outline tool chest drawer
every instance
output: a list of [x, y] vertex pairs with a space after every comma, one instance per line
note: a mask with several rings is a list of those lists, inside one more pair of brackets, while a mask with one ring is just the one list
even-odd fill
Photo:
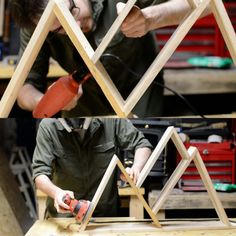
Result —
[[[191, 146], [197, 147], [206, 167], [211, 178], [214, 183], [235, 183], [235, 148], [233, 147], [231, 142], [213, 143], [209, 143], [205, 142], [201, 143], [195, 142], [197, 143], [185, 143], [185, 147], [188, 148]], [[186, 170], [181, 178], [179, 185], [183, 190], [196, 191], [200, 190], [205, 190], [204, 186], [202, 182], [199, 174], [196, 168], [194, 163], [192, 162]], [[180, 156], [177, 153], [177, 163], [181, 160]]]
[[[185, 59], [195, 55], [202, 56], [211, 56], [230, 57], [230, 55], [220, 30], [213, 14], [209, 15], [197, 20], [197, 21], [190, 30], [178, 47], [177, 47], [176, 51], [172, 57], [174, 56], [173, 60], [174, 59], [182, 58]], [[176, 26], [167, 26], [169, 27], [164, 27], [156, 30], [156, 36], [157, 42], [160, 48], [163, 48], [167, 41], [176, 30]], [[226, 10], [228, 14], [235, 31], [236, 29], [236, 2], [230, 2], [224, 3]]]

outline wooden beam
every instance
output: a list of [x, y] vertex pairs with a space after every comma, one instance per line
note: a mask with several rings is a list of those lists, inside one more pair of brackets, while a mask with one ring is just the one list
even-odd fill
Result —
[[29, 214], [29, 210], [23, 197], [20, 191], [16, 180], [9, 166], [7, 158], [0, 147], [0, 200], [1, 198], [0, 205], [0, 235], [21, 235], [25, 234], [34, 223], [32, 219]]
[[171, 139], [173, 142], [180, 155], [183, 159], [189, 159], [189, 154], [180, 137], [174, 128], [172, 134]]
[[50, 1], [46, 8], [27, 46], [24, 52], [8, 85], [1, 99], [0, 104], [0, 118], [7, 118], [15, 102], [20, 89], [23, 85], [34, 62], [42, 46], [49, 31], [51, 26], [55, 20], [55, 14], [53, 13], [54, 1]]
[[84, 231], [89, 222], [94, 211], [103, 192], [117, 164], [118, 159], [116, 155], [114, 155], [103, 177], [95, 194], [91, 202], [90, 208], [82, 222], [79, 230], [82, 231]]
[[231, 225], [226, 214], [221, 202], [218, 197], [215, 189], [214, 188], [212, 181], [210, 177], [202, 159], [198, 150], [194, 159], [193, 159], [197, 169], [201, 177], [202, 181], [204, 185], [207, 190], [209, 196], [221, 221], [227, 226], [229, 226]]
[[197, 20], [205, 9], [211, 0], [206, 0], [201, 3], [200, 3], [198, 7], [191, 12], [177, 28], [176, 30], [159, 53], [157, 57], [143, 76], [142, 78], [131, 93], [130, 94], [126, 100], [124, 110], [127, 114], [131, 111], [138, 101], [143, 95], [155, 78], [157, 74], [158, 74], [169, 59], [181, 42], [193, 25]]
[[197, 149], [195, 147], [191, 147], [188, 149], [189, 157], [188, 159], [182, 159], [171, 176], [166, 183], [161, 192], [157, 200], [152, 209], [155, 214], [157, 214], [164, 202], [167, 198], [168, 196], [176, 185], [179, 180], [183, 174], [184, 172], [191, 162], [195, 154]]
[[96, 50], [92, 58], [93, 63], [96, 64], [99, 59], [103, 53], [114, 36], [119, 29], [120, 26], [134, 5], [136, 1], [137, 0], [128, 0], [128, 1], [125, 6], [121, 13], [118, 16], [112, 25], [107, 33], [104, 37], [102, 41]]
[[196, 0], [187, 0], [191, 8], [193, 9], [197, 7], [197, 5], [195, 1]]
[[233, 27], [226, 10], [222, 1], [223, 0], [211, 0], [211, 8], [216, 20], [219, 27], [221, 31], [223, 37], [225, 41], [231, 56], [233, 60], [235, 65], [236, 65], [236, 43], [235, 45], [236, 39], [236, 35]]
[[53, 0], [57, 3], [55, 7], [55, 13], [58, 19], [61, 23], [66, 32], [87, 66], [93, 76], [107, 98], [114, 110], [118, 115], [120, 117], [126, 117], [123, 111], [124, 101], [122, 97], [106, 71], [102, 64], [101, 64], [99, 60], [95, 66], [91, 59], [94, 54], [94, 51], [86, 38], [80, 28], [77, 24], [63, 0]]
[[120, 168], [121, 171], [124, 175], [126, 179], [135, 192], [137, 196], [141, 202], [151, 218], [156, 226], [158, 227], [162, 227], [161, 226], [156, 216], [153, 212], [152, 210], [147, 203], [140, 192], [140, 188], [137, 188], [133, 181], [132, 180], [129, 176], [119, 159], [118, 159], [117, 163], [119, 168]]
[[4, 22], [5, 8], [5, 0], [1, 0], [0, 3], [0, 37], [4, 36], [3, 35]]
[[76, 225], [73, 218], [50, 218], [49, 220], [37, 221], [25, 236], [39, 236], [44, 235], [65, 236], [75, 236], [79, 235], [88, 236], [132, 236], [136, 235], [155, 236], [174, 236], [178, 235], [185, 236], [200, 236], [205, 235], [210, 236], [214, 236], [218, 235], [223, 236], [230, 236], [235, 235], [236, 229], [235, 225], [229, 228], [222, 226], [222, 223], [214, 219], [205, 221], [203, 220], [199, 221], [187, 220], [186, 219], [182, 220], [178, 219], [176, 220], [172, 219], [163, 221], [163, 228], [158, 228], [148, 222], [141, 222], [140, 220], [136, 220], [126, 218], [124, 222], [119, 218], [115, 219], [109, 218], [94, 218], [94, 222], [91, 222], [90, 227], [86, 232], [82, 233], [78, 232]]
[[160, 140], [155, 148], [152, 153], [142, 170], [139, 176], [139, 178], [136, 184], [136, 186], [140, 188], [147, 176], [150, 172], [153, 166], [156, 162], [160, 156], [163, 150], [167, 144], [173, 132], [174, 128], [175, 127], [171, 126], [167, 128]]

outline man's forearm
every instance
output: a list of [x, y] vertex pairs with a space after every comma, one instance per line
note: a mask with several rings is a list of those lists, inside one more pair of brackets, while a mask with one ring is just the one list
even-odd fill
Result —
[[[168, 1], [161, 4], [150, 6], [143, 9], [142, 10], [143, 13], [145, 17], [148, 21], [149, 29], [149, 31], [152, 30], [167, 26], [174, 25], [178, 25], [190, 11], [192, 9], [191, 8], [187, 0], [170, 0], [172, 1]], [[202, 16], [209, 14], [210, 12], [209, 8], [207, 8], [204, 12]]]
[[36, 187], [47, 195], [54, 199], [58, 191], [61, 191], [61, 189], [52, 183], [50, 179], [45, 175], [40, 175], [36, 177], [35, 180]]
[[133, 167], [137, 168], [141, 173], [141, 169], [142, 170], [144, 166], [151, 154], [151, 149], [150, 149], [146, 147], [142, 148], [140, 148], [136, 150], [134, 158], [134, 162], [132, 167]]
[[17, 102], [20, 107], [25, 110], [32, 111], [33, 111], [35, 107], [42, 97], [44, 95], [30, 84], [25, 84], [21, 89], [17, 98]]

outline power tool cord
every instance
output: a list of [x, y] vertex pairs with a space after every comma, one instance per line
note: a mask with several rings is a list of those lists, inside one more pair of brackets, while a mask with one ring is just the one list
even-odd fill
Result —
[[[156, 82], [158, 81], [154, 81], [152, 82], [158, 86], [159, 86], [168, 90], [181, 99], [194, 114], [199, 116], [204, 119], [208, 119], [206, 117], [199, 112], [197, 110], [185, 97], [174, 90], [163, 84]], [[130, 68], [117, 56], [113, 54], [107, 53], [104, 54], [103, 53], [101, 57], [111, 57], [117, 60], [126, 70], [132, 74], [138, 79], [140, 79], [142, 76], [139, 74], [138, 74]]]

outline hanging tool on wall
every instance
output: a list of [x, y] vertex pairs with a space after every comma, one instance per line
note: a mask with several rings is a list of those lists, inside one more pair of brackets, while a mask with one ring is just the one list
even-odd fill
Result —
[[44, 96], [41, 99], [35, 108], [33, 112], [33, 117], [36, 118], [45, 118], [54, 116], [57, 113], [62, 110], [65, 106], [69, 104], [78, 93], [79, 86], [81, 85], [88, 79], [92, 76], [89, 72], [87, 68], [81, 67], [80, 69], [76, 71], [71, 74], [60, 78], [50, 87], [48, 89]]

